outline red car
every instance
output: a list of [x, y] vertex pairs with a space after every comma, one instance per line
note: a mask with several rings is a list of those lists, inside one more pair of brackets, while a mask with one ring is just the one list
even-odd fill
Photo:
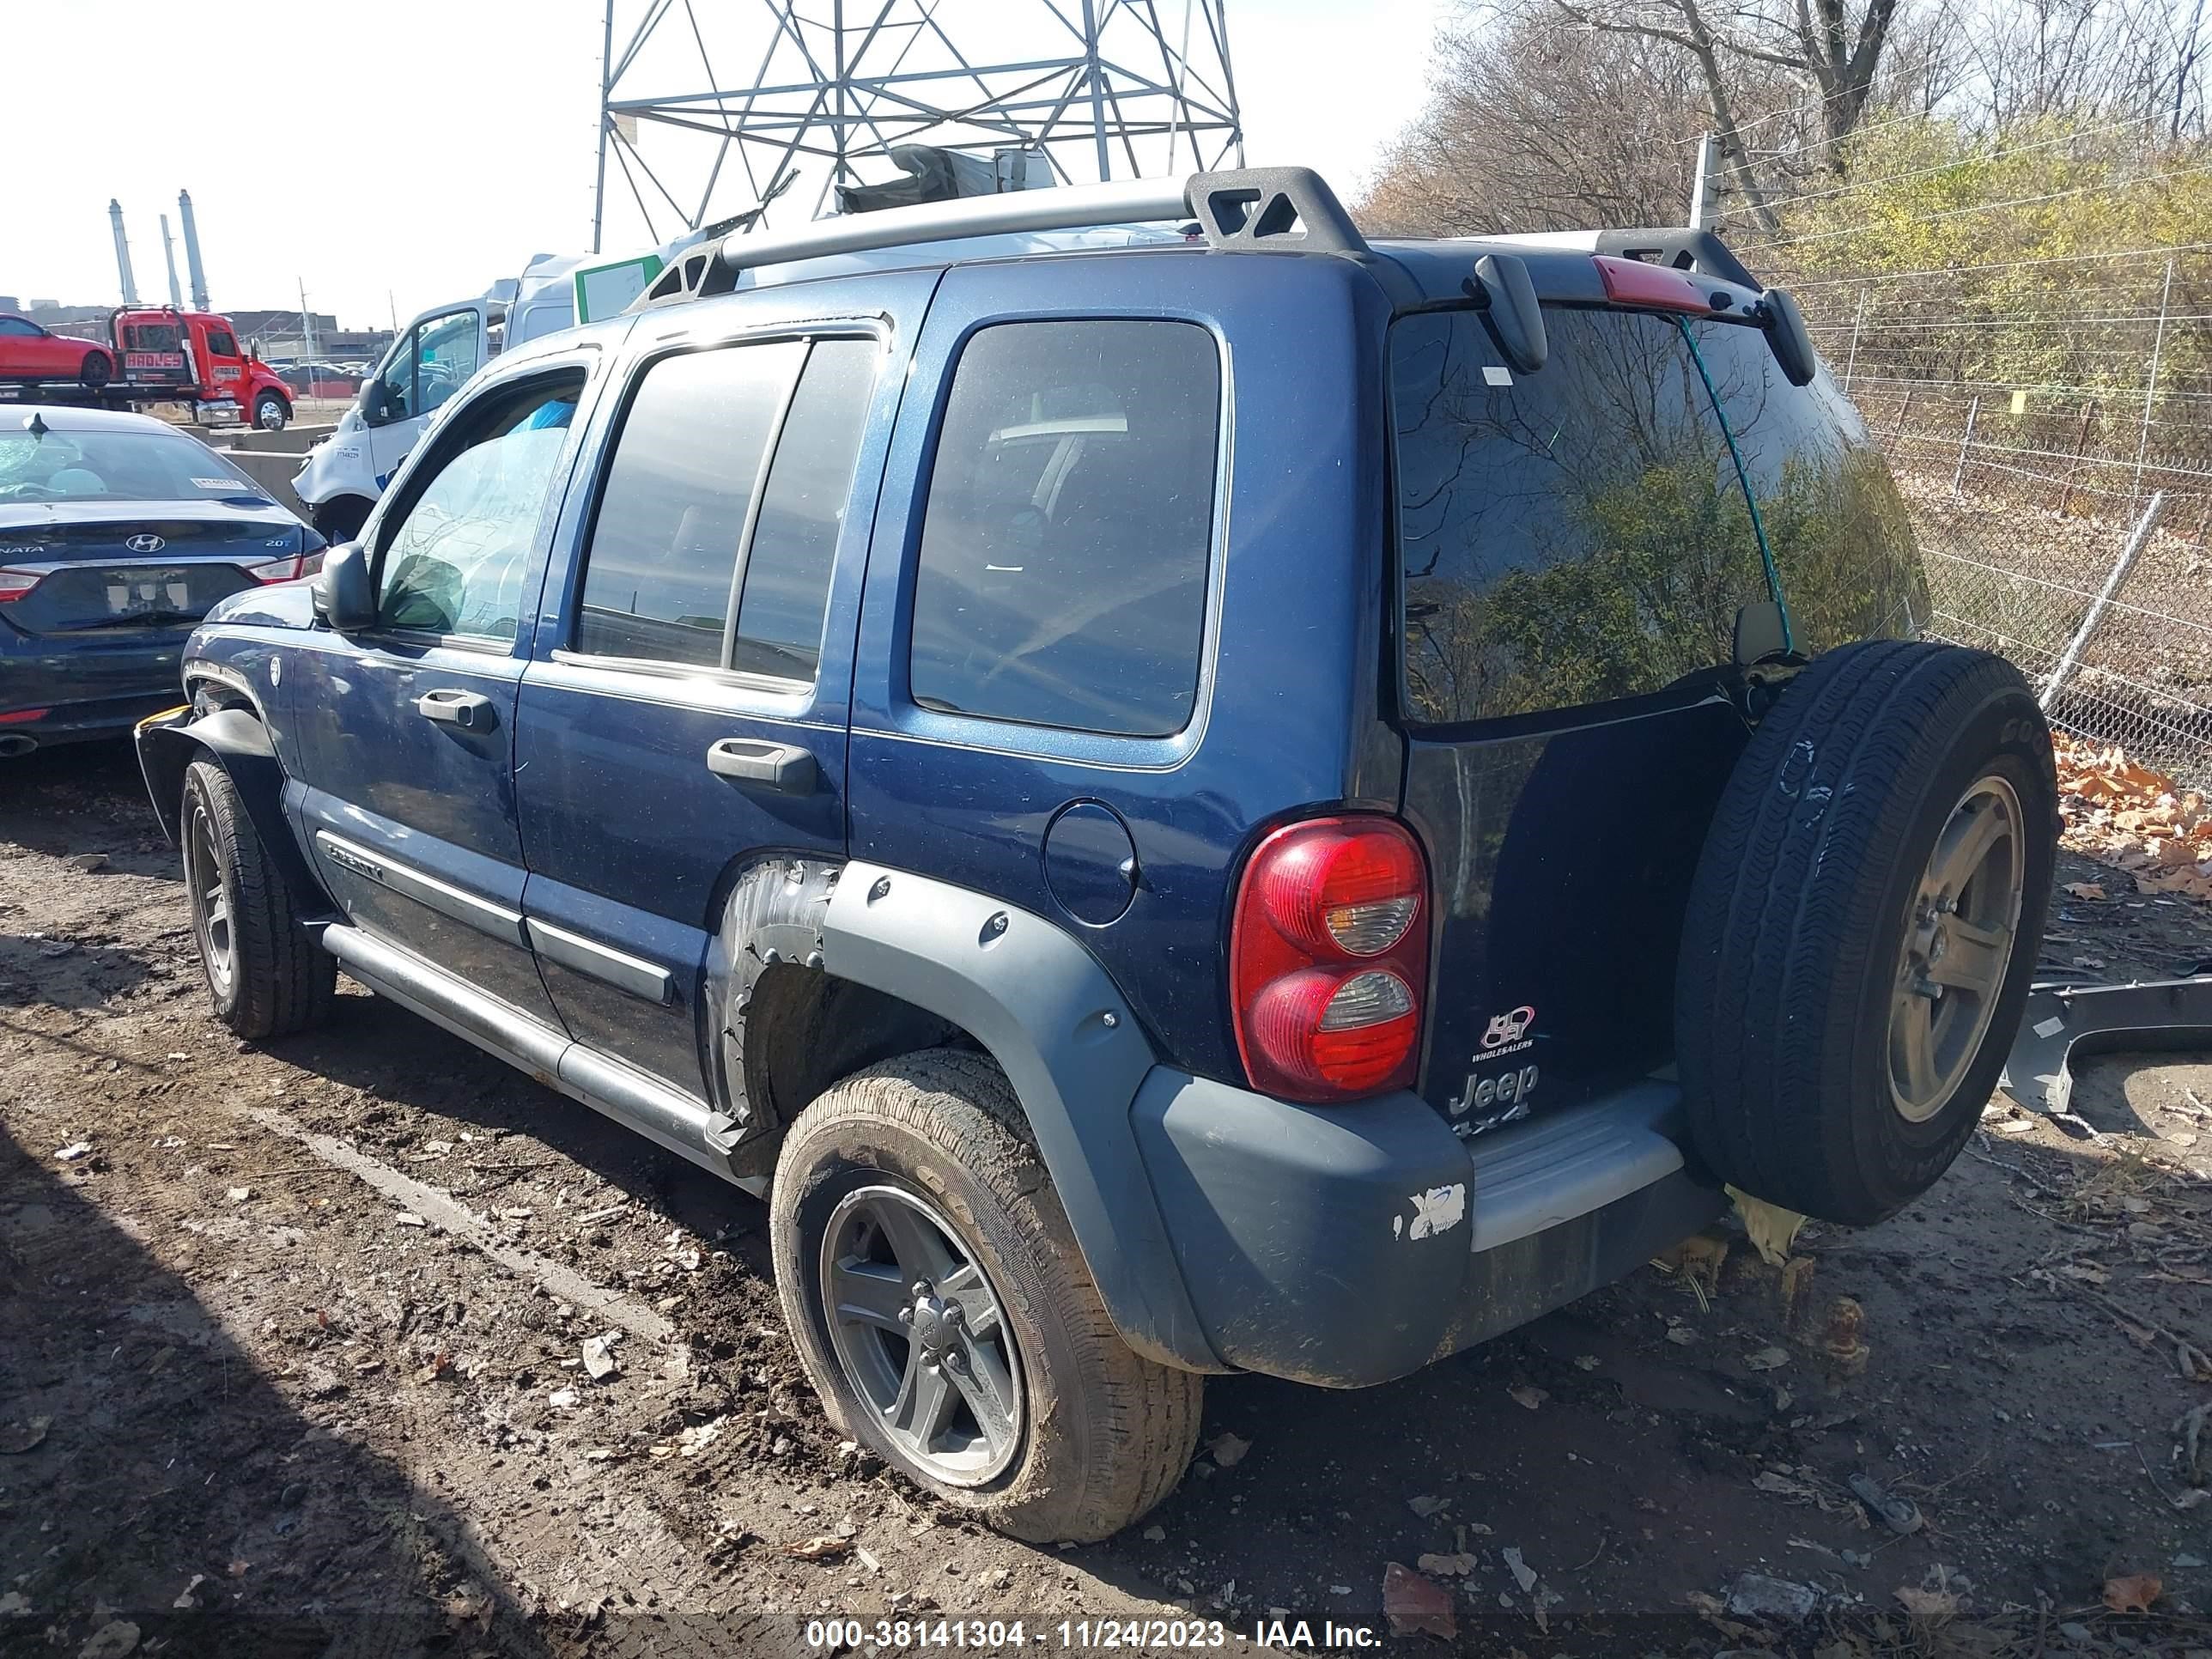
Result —
[[115, 361], [112, 350], [100, 343], [57, 335], [23, 317], [0, 313], [0, 380], [28, 381], [72, 380], [94, 388], [106, 386], [114, 376]]

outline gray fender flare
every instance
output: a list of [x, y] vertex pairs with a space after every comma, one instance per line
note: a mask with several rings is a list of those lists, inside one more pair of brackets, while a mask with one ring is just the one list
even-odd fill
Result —
[[1156, 1058], [1133, 1012], [1097, 959], [1064, 929], [1036, 914], [956, 885], [858, 860], [845, 866], [823, 917], [820, 941], [825, 970], [909, 1001], [962, 1027], [982, 1043], [1011, 1081], [1109, 1316], [1132, 1349], [1158, 1362], [1193, 1370], [1227, 1371], [1211, 1348], [1193, 1307], [1138, 1148], [1130, 1109]]
[[222, 765], [237, 789], [258, 837], [283, 878], [297, 913], [313, 917], [337, 909], [303, 854], [283, 806], [284, 773], [265, 729], [253, 713], [230, 708], [191, 719], [141, 726], [136, 738], [140, 764], [157, 818], [172, 845], [179, 842], [184, 773], [193, 760], [205, 757]]

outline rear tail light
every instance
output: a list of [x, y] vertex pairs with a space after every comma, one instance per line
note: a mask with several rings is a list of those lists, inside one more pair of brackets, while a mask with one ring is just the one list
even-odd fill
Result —
[[1305, 821], [1272, 832], [1251, 855], [1238, 890], [1231, 933], [1231, 994], [1238, 1048], [1252, 1086], [1282, 1097], [1311, 1103], [1340, 1102], [1411, 1084], [1417, 1063], [1427, 969], [1426, 871], [1420, 848], [1409, 830], [1395, 818], [1362, 815]]
[[50, 711], [44, 707], [14, 710], [0, 714], [0, 725], [27, 723], [44, 718]]
[[22, 599], [42, 579], [43, 573], [21, 569], [0, 568], [0, 605]]
[[1715, 308], [1711, 285], [1701, 286], [1691, 274], [1679, 269], [1616, 256], [1595, 255], [1591, 258], [1602, 280], [1608, 302], [1618, 305], [1710, 316]]
[[243, 568], [257, 580], [265, 584], [293, 580], [311, 573], [307, 568], [309, 562], [307, 556], [297, 555], [275, 560], [247, 564]]

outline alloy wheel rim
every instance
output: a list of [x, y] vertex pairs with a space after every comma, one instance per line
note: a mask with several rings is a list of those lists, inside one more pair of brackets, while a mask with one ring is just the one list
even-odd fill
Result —
[[1894, 984], [1887, 1045], [1892, 1105], [1907, 1121], [1921, 1124], [1937, 1115], [1954, 1098], [1991, 1024], [2014, 948], [2024, 890], [2026, 838], [2018, 794], [2005, 779], [1990, 774], [1973, 781], [1948, 815], [1910, 900]]
[[1018, 1451], [1024, 1427], [1021, 1362], [1012, 1331], [995, 1289], [951, 1224], [927, 1202], [899, 1187], [879, 1183], [859, 1188], [839, 1201], [825, 1231], [819, 1264], [820, 1286], [832, 1346], [847, 1379], [894, 1446], [920, 1472], [946, 1485], [982, 1485], [1004, 1471]]
[[230, 895], [208, 814], [197, 810], [191, 814], [187, 837], [187, 883], [195, 933], [210, 981], [218, 994], [228, 994], [234, 975], [234, 947]]

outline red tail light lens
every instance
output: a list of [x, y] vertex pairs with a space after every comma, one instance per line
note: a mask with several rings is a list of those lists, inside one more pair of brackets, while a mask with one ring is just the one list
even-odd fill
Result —
[[0, 568], [0, 605], [22, 599], [42, 579], [42, 573], [15, 568]]
[[309, 573], [306, 568], [308, 562], [304, 556], [295, 556], [274, 560], [248, 564], [244, 568], [257, 581], [265, 584], [293, 580]]
[[1676, 268], [1609, 255], [1594, 255], [1591, 259], [1601, 275], [1608, 301], [1616, 305], [1710, 315], [1713, 313], [1711, 285], [1700, 286], [1692, 275]]
[[1231, 934], [1231, 992], [1240, 1054], [1253, 1086], [1281, 1097], [1311, 1103], [1341, 1102], [1411, 1083], [1417, 1061], [1427, 966], [1426, 871], [1420, 848], [1407, 828], [1392, 817], [1358, 816], [1311, 820], [1276, 830], [1254, 851], [1239, 887]]

